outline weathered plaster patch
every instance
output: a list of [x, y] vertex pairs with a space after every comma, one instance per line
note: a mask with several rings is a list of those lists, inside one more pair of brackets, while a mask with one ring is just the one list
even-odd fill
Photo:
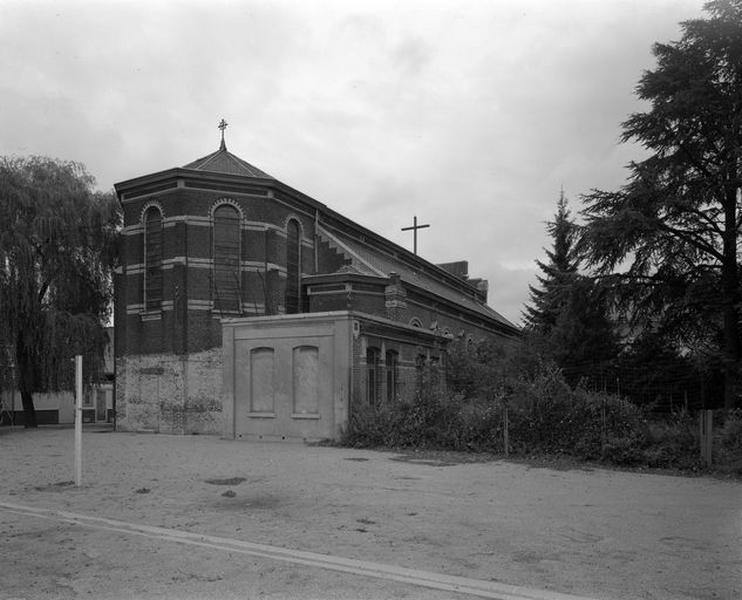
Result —
[[158, 354], [120, 357], [117, 361], [117, 390], [116, 394], [117, 426], [123, 431], [146, 431], [177, 434], [220, 434], [222, 430], [221, 414], [222, 356], [221, 347], [206, 351], [182, 356], [171, 354]]

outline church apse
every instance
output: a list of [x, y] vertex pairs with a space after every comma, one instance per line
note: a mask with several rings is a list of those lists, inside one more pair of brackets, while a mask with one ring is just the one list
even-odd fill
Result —
[[301, 311], [306, 303], [301, 294], [301, 275], [314, 266], [313, 213], [275, 200], [270, 177], [233, 156], [224, 148], [189, 165], [115, 184], [124, 215], [122, 265], [115, 277], [116, 327], [119, 337], [116, 350], [118, 423], [121, 429], [158, 431], [176, 433], [221, 433], [222, 319], [246, 316], [259, 316]]
[[[117, 422], [122, 429], [185, 433], [214, 433], [234, 437], [238, 427], [263, 435], [311, 437], [333, 436], [355, 401], [363, 401], [368, 356], [376, 357], [372, 388], [378, 397], [391, 399], [412, 388], [420, 356], [438, 355], [449, 337], [463, 332], [476, 338], [517, 338], [519, 330], [486, 305], [486, 287], [462, 274], [431, 263], [347, 219], [321, 203], [284, 184], [228, 151], [223, 139], [218, 150], [183, 166], [117, 183], [115, 188], [125, 216], [120, 268], [115, 275], [116, 387]], [[355, 321], [379, 332], [328, 346], [330, 337], [304, 335], [310, 316], [335, 314], [356, 316]], [[273, 331], [287, 333], [282, 324], [293, 323], [302, 335], [288, 346], [263, 341], [249, 351], [231, 345], [224, 323], [240, 321], [241, 336], [269, 321]], [[240, 402], [223, 395], [231, 360], [239, 355], [243, 371], [263, 374], [250, 384], [233, 379], [229, 386], [240, 386]], [[281, 419], [263, 415], [272, 389], [274, 411], [283, 410]], [[326, 374], [331, 365], [346, 364], [343, 376]], [[366, 355], [360, 345], [370, 343], [377, 352]], [[271, 388], [268, 371], [282, 374]], [[268, 348], [273, 352], [273, 372], [267, 366]], [[321, 391], [327, 380], [336, 387]]]

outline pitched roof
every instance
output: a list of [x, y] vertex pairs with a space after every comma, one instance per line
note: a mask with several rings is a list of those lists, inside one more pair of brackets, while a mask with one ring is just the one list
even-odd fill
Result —
[[275, 179], [269, 175], [235, 155], [229, 152], [223, 142], [221, 147], [215, 152], [187, 164], [182, 168], [203, 171], [214, 172], [245, 176], [253, 178]]
[[[349, 271], [366, 275], [387, 277], [392, 273], [397, 273], [404, 281], [430, 292], [513, 329], [518, 329], [515, 325], [485, 303], [435, 277], [435, 275], [419, 269], [395, 256], [371, 247], [352, 237], [343, 235], [335, 229], [331, 232], [321, 226], [319, 234], [327, 241], [351, 260], [351, 264], [345, 268]], [[269, 180], [279, 183], [274, 178], [228, 151], [223, 139], [219, 150], [185, 165], [184, 169], [221, 173]]]
[[357, 240], [342, 235], [336, 231], [329, 232], [325, 227], [320, 226], [318, 232], [320, 236], [351, 259], [353, 266], [358, 273], [380, 276], [387, 276], [391, 273], [398, 273], [402, 280], [430, 292], [488, 318], [514, 329], [518, 328], [503, 316], [486, 304], [463, 292], [458, 290], [424, 271], [417, 269], [396, 257], [376, 250]]

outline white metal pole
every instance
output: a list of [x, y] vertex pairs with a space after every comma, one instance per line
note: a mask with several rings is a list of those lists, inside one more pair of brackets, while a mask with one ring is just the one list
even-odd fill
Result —
[[82, 356], [78, 354], [75, 358], [76, 376], [75, 375], [76, 386], [76, 400], [75, 423], [75, 486], [80, 487], [82, 483], [82, 412], [83, 396], [82, 373]]

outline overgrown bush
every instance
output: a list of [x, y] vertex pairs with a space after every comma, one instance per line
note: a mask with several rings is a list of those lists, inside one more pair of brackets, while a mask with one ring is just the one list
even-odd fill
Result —
[[742, 473], [742, 410], [738, 409], [726, 413], [720, 427], [716, 429], [714, 441], [714, 460], [718, 463], [726, 465], [733, 471], [738, 473]]
[[[425, 372], [413, 399], [377, 407], [355, 406], [342, 440], [346, 445], [400, 447], [503, 453], [505, 414], [507, 410], [509, 429], [509, 452], [516, 454], [563, 454], [586, 460], [600, 460], [616, 465], [692, 469], [700, 468], [698, 420], [685, 412], [662, 420], [650, 419], [646, 410], [612, 394], [587, 389], [580, 385], [573, 389], [553, 363], [517, 348], [511, 353], [489, 345], [474, 348], [455, 343], [448, 362], [448, 390], [442, 389], [431, 372]], [[742, 470], [742, 413], [728, 415], [715, 437], [716, 461], [739, 461]]]
[[364, 404], [354, 406], [349, 418], [348, 423], [341, 440], [344, 445], [359, 447], [377, 447], [403, 445], [393, 443], [395, 433], [399, 427], [395, 421], [397, 412], [386, 406], [379, 408]]
[[680, 412], [662, 420], [655, 419], [648, 424], [646, 437], [642, 450], [642, 463], [649, 467], [666, 468], [696, 468], [700, 466], [698, 421], [686, 413]]
[[641, 411], [614, 397], [581, 389], [573, 390], [566, 384], [559, 370], [545, 363], [533, 380], [510, 381], [507, 388], [504, 383], [494, 392], [467, 398], [463, 394], [444, 391], [426, 381], [425, 377], [413, 400], [373, 407], [366, 405], [354, 407], [342, 442], [355, 446], [376, 446], [407, 447], [496, 452], [504, 452], [504, 433], [505, 411], [508, 411], [510, 450], [516, 453], [555, 453], [570, 454], [585, 458], [600, 458], [604, 439], [618, 440], [642, 418]]

